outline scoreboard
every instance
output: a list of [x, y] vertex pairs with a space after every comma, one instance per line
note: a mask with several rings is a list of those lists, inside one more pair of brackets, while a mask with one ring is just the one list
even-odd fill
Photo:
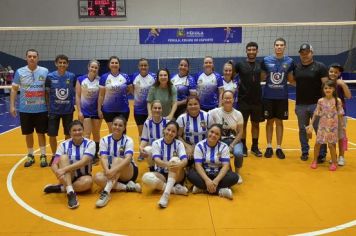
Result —
[[126, 17], [126, 4], [125, 0], [78, 0], [79, 10], [79, 17], [82, 18], [109, 18], [122, 17]]

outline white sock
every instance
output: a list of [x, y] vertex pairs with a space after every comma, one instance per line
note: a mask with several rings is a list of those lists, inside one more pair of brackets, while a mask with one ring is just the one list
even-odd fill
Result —
[[107, 191], [105, 192], [110, 193], [112, 188], [113, 188], [113, 184], [114, 185], [112, 180], [108, 180], [106, 185], [104, 189], [104, 191]]
[[73, 185], [68, 185], [70, 186], [66, 186], [66, 188], [67, 194], [71, 192], [74, 192], [74, 190], [72, 186]]
[[277, 145], [276, 149], [281, 149], [281, 145]]
[[175, 183], [175, 179], [171, 177], [168, 177], [168, 178], [164, 191], [164, 193], [170, 194]]
[[28, 154], [29, 154], [33, 155], [34, 151], [34, 149], [32, 148], [28, 148]]
[[41, 155], [45, 155], [46, 153], [46, 147], [45, 146], [41, 146], [40, 149]]
[[126, 190], [126, 185], [122, 183], [118, 182], [111, 188], [118, 191], [122, 191]]
[[272, 148], [272, 144], [270, 143], [268, 143], [267, 146], [267, 148]]

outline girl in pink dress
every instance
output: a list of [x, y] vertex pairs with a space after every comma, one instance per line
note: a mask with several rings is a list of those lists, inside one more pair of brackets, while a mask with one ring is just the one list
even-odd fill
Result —
[[[331, 156], [332, 161], [329, 170], [331, 171], [335, 171], [337, 167], [336, 148], [336, 143], [338, 143], [338, 124], [344, 126], [343, 116], [344, 112], [341, 101], [338, 97], [336, 91], [336, 85], [335, 81], [329, 80], [324, 83], [322, 87], [324, 97], [319, 100], [312, 119], [311, 124], [319, 117], [319, 125], [317, 133], [316, 142], [314, 148], [314, 159], [311, 165], [311, 168], [316, 169], [317, 167], [317, 158], [321, 144], [328, 144]], [[310, 124], [307, 128], [307, 133], [312, 133], [313, 128]]]

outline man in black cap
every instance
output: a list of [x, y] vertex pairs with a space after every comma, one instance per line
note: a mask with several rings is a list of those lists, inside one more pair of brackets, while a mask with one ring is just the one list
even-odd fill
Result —
[[[300, 158], [304, 161], [308, 160], [309, 146], [308, 140], [305, 127], [308, 126], [312, 117], [318, 101], [322, 96], [321, 87], [324, 82], [328, 80], [328, 71], [326, 66], [320, 62], [314, 61], [313, 58], [313, 49], [311, 45], [307, 43], [303, 43], [300, 47], [299, 52], [301, 61], [296, 66], [294, 72], [294, 77], [296, 84], [296, 105], [295, 112], [297, 116], [299, 129], [299, 139], [300, 141], [302, 154]], [[317, 162], [321, 163], [325, 161], [326, 151], [326, 146], [324, 143], [321, 147]], [[317, 131], [319, 119], [317, 119], [313, 125], [315, 131]]]

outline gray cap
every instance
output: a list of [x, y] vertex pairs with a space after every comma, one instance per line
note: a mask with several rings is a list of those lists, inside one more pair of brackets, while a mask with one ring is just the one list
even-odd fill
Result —
[[304, 43], [300, 46], [299, 53], [304, 50], [308, 50], [313, 51], [313, 47], [309, 44], [308, 43]]

